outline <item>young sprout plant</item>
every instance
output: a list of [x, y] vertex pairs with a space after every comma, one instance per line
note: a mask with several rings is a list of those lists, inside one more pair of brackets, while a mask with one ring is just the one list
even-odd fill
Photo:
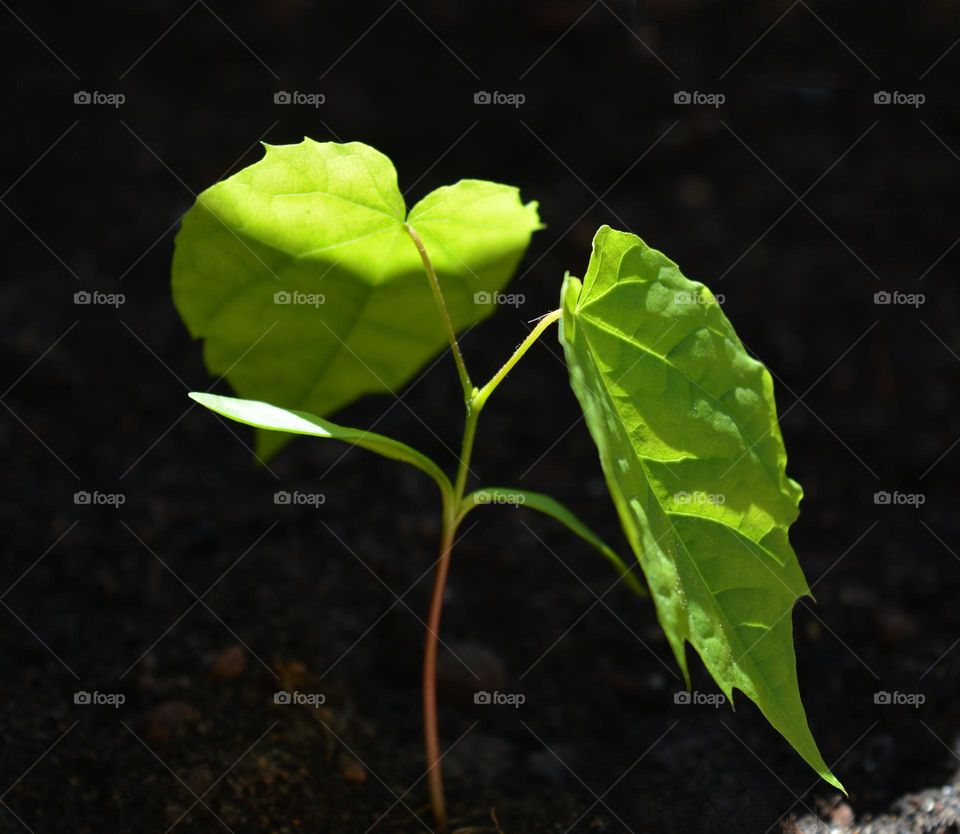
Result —
[[[475, 179], [436, 189], [407, 211], [391, 160], [363, 143], [320, 143], [307, 139], [296, 145], [267, 146], [263, 159], [203, 192], [181, 222], [173, 262], [173, 298], [193, 337], [202, 339], [209, 372], [229, 381], [243, 399], [198, 392], [189, 396], [212, 411], [256, 428], [257, 455], [272, 456], [294, 434], [339, 440], [412, 465], [435, 480], [441, 495], [440, 540], [423, 660], [423, 710], [429, 792], [437, 830], [447, 827], [437, 715], [436, 676], [442, 603], [457, 530], [474, 507], [489, 503], [514, 502], [552, 517], [597, 549], [639, 594], [647, 590], [620, 557], [563, 505], [546, 495], [510, 488], [488, 487], [468, 492], [471, 458], [480, 415], [491, 396], [539, 337], [557, 323], [571, 384], [596, 447], [610, 494], [672, 651], [690, 689], [685, 647], [690, 642], [729, 701], [739, 688], [822, 778], [842, 790], [812, 738], [799, 693], [790, 614], [798, 597], [811, 594], [788, 538], [803, 491], [786, 473], [786, 452], [777, 420], [771, 375], [745, 348], [708, 288], [683, 276], [676, 264], [632, 234], [600, 227], [583, 280], [568, 275], [562, 282], [558, 309], [545, 314], [490, 381], [477, 387], [466, 366], [456, 335], [494, 312], [495, 300], [512, 277], [539, 224], [537, 203], [522, 203], [516, 188]], [[459, 462], [452, 480], [428, 457], [396, 439], [330, 422], [326, 416], [367, 393], [398, 390], [446, 346], [451, 351], [462, 388], [465, 417]]]

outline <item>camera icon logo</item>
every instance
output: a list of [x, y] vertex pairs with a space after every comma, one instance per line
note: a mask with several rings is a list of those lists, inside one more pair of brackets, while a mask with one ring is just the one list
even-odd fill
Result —
[[287, 491], [279, 491], [274, 494], [274, 503], [278, 505], [287, 505], [291, 504], [292, 498], [291, 493]]
[[892, 703], [892, 698], [890, 693], [886, 691], [879, 691], [874, 694], [874, 703], [878, 705], [888, 705]]
[[874, 294], [874, 303], [878, 305], [889, 305], [892, 301], [892, 294], [886, 291], [880, 291]]
[[492, 294], [486, 291], [480, 291], [474, 294], [474, 303], [480, 305], [488, 305], [494, 302]]
[[674, 104], [685, 105], [691, 103], [691, 94], [687, 91], [677, 91], [674, 95]]
[[288, 305], [292, 303], [292, 297], [290, 293], [286, 291], [279, 291], [274, 294], [273, 298], [274, 304], [281, 305]]
[[492, 703], [492, 697], [490, 692], [484, 691], [479, 691], [474, 693], [474, 703], [478, 705], [488, 705]]
[[886, 105], [891, 103], [891, 94], [886, 91], [879, 91], [874, 94], [874, 103], [880, 105]]
[[283, 705], [288, 705], [292, 703], [291, 693], [286, 691], [278, 691], [274, 693], [274, 704]]
[[90, 705], [92, 701], [91, 694], [86, 691], [78, 691], [74, 693], [73, 701], [77, 705]]
[[75, 104], [82, 105], [86, 105], [91, 103], [91, 94], [86, 91], [76, 91], [73, 98]]
[[92, 300], [92, 294], [86, 291], [79, 291], [74, 294], [74, 303], [78, 305], [89, 305]]
[[674, 693], [674, 703], [680, 705], [689, 705], [692, 701], [691, 693], [686, 691], [679, 691]]
[[74, 493], [73, 500], [75, 505], [90, 505], [92, 498], [91, 493], [87, 491], [79, 491]]
[[891, 504], [892, 497], [890, 492], [885, 491], [879, 491], [874, 494], [874, 504], [879, 505], [887, 505]]
[[486, 91], [477, 91], [474, 95], [474, 103], [480, 105], [487, 105], [491, 103], [492, 99], [491, 94]]
[[292, 99], [290, 93], [286, 91], [276, 91], [273, 98], [275, 104], [285, 105], [290, 104]]

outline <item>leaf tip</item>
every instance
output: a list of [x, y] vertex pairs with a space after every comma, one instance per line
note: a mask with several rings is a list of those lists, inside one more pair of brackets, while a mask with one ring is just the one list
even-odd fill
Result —
[[593, 239], [593, 247], [596, 248], [606, 236], [615, 231], [608, 225], [603, 223], [597, 230]]
[[225, 399], [229, 401], [230, 398], [225, 398], [221, 396], [204, 392], [189, 392], [188, 395], [190, 399], [210, 410], [219, 413], [223, 413], [222, 410], [226, 404]]
[[821, 777], [827, 782], [842, 792], [845, 797], [849, 797], [849, 794], [843, 785], [833, 774], [828, 768], [825, 772], [821, 773]]

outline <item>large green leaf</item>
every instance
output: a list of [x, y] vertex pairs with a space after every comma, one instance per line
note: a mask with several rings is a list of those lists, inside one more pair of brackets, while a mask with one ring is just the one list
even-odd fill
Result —
[[265, 431], [304, 435], [339, 440], [374, 452], [388, 458], [410, 464], [431, 476], [436, 482], [445, 496], [451, 499], [453, 490], [448, 478], [433, 461], [421, 453], [403, 443], [382, 435], [363, 430], [341, 426], [305, 412], [283, 409], [263, 402], [234, 398], [206, 393], [190, 392], [189, 397], [212, 411], [233, 420]]
[[777, 420], [771, 376], [763, 365], [749, 356], [714, 297], [703, 285], [687, 280], [672, 261], [634, 236], [602, 227], [594, 241], [593, 252], [584, 282], [568, 276], [563, 286], [561, 333], [572, 385], [599, 453], [606, 480], [628, 539], [646, 576], [661, 625], [688, 682], [684, 642], [691, 643], [731, 703], [734, 687], [744, 692], [811, 766], [829, 783], [842, 788], [825, 763], [809, 730], [798, 687], [791, 614], [795, 601], [810, 592], [788, 538], [788, 529], [797, 516], [802, 489], [785, 474], [786, 456]]
[[[225, 375], [239, 395], [321, 415], [330, 414], [363, 394], [397, 390], [446, 345], [447, 340], [416, 248], [405, 224], [415, 227], [434, 263], [455, 328], [459, 331], [489, 315], [496, 308], [483, 300], [506, 286], [539, 223], [536, 203], [523, 204], [515, 187], [468, 179], [432, 192], [407, 213], [393, 165], [387, 157], [363, 143], [320, 143], [307, 139], [296, 145], [267, 146], [264, 158], [203, 192], [184, 217], [176, 241], [173, 265], [174, 303], [194, 337], [203, 339], [205, 360], [212, 374]], [[265, 456], [276, 450], [284, 434], [258, 433], [258, 451]]]

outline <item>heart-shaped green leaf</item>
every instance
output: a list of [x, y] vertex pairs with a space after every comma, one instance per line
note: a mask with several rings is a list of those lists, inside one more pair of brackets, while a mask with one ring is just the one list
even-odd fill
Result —
[[624, 529], [645, 573], [662, 628], [688, 681], [684, 642], [689, 640], [730, 702], [735, 687], [744, 692], [811, 766], [828, 782], [843, 789], [823, 760], [808, 727], [797, 681], [791, 613], [797, 598], [810, 593], [787, 535], [797, 515], [802, 489], [785, 474], [786, 454], [777, 421], [771, 376], [763, 365], [749, 356], [712, 294], [701, 284], [687, 280], [672, 261], [634, 236], [604, 227], [597, 234], [584, 284], [568, 275], [562, 291], [561, 337], [575, 392], [598, 450], [606, 480]]
[[[211, 373], [226, 377], [240, 395], [322, 415], [330, 414], [363, 394], [397, 390], [446, 345], [446, 336], [418, 253], [405, 225], [413, 226], [425, 244], [439, 278], [453, 324], [458, 331], [487, 317], [496, 307], [489, 300], [509, 282], [539, 222], [536, 203], [523, 204], [515, 187], [468, 179], [432, 192], [407, 213], [391, 161], [364, 143], [320, 143], [307, 139], [296, 145], [267, 146], [264, 158], [203, 192], [184, 217], [176, 241], [173, 271], [174, 302], [193, 336], [204, 340], [205, 361]], [[258, 433], [258, 451], [263, 457], [277, 450], [285, 434]]]

